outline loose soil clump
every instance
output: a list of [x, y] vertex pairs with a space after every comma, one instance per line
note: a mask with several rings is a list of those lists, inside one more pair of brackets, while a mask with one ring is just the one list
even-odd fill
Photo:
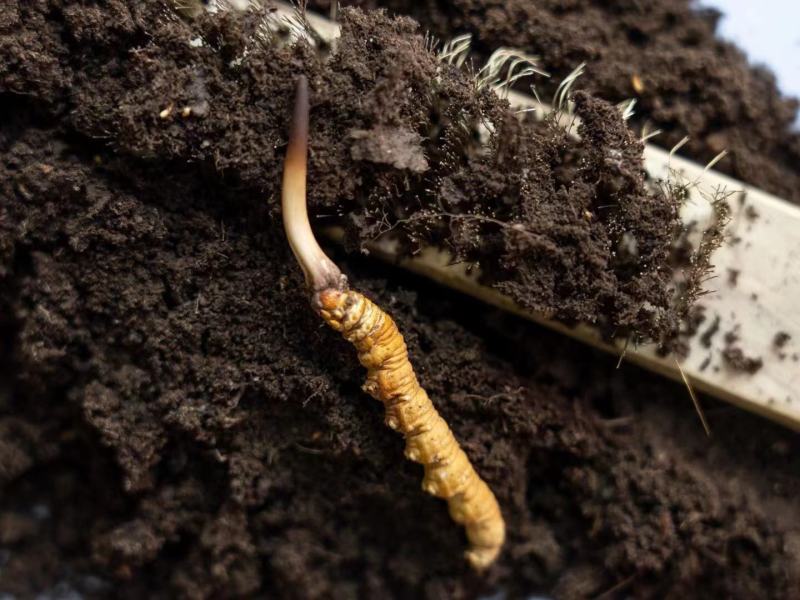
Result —
[[[673, 232], [648, 233], [649, 226], [672, 225], [675, 207], [645, 192], [636, 163], [640, 150], [608, 106], [586, 95], [576, 97], [593, 149], [569, 175], [561, 158], [563, 136], [523, 128], [493, 97], [423, 53], [409, 21], [349, 12], [340, 46], [326, 64], [310, 49], [262, 38], [261, 21], [224, 14], [189, 23], [161, 2], [64, 3], [15, 1], [2, 13], [0, 47], [0, 182], [0, 591], [24, 597], [39, 593], [129, 597], [472, 597], [501, 590], [516, 595], [549, 590], [563, 598], [600, 594], [615, 586], [639, 597], [688, 596], [790, 597], [798, 587], [797, 439], [752, 417], [710, 408], [720, 437], [707, 443], [682, 389], [633, 370], [613, 374], [614, 360], [418, 279], [351, 254], [335, 256], [353, 280], [393, 314], [404, 333], [421, 380], [501, 502], [509, 527], [509, 542], [499, 564], [482, 580], [470, 573], [461, 556], [463, 541], [440, 503], [419, 492], [419, 471], [402, 459], [402, 442], [383, 427], [380, 406], [362, 394], [356, 357], [303, 304], [303, 283], [283, 237], [277, 205], [285, 130], [295, 72], [306, 71], [315, 83], [310, 189], [317, 214], [340, 214], [355, 247], [380, 229], [379, 208], [402, 220], [440, 196], [479, 215], [476, 186], [492, 199], [526, 197], [497, 219], [542, 228], [549, 217], [566, 253], [512, 231], [481, 232], [480, 256], [497, 258], [485, 274], [496, 284], [541, 291], [537, 303], [564, 302], [563, 319], [583, 317], [658, 332], [664, 322], [631, 307], [645, 298], [668, 315], [672, 293], [660, 269]], [[486, 153], [456, 133], [463, 112], [494, 122], [498, 134]], [[612, 259], [613, 246], [637, 219], [638, 251], [644, 274]], [[467, 225], [445, 220], [403, 230], [407, 250]], [[611, 216], [580, 224], [569, 219], [602, 198], [617, 202]], [[555, 283], [571, 261], [588, 289], [583, 295]], [[539, 272], [524, 264], [529, 245], [548, 258]], [[444, 137], [423, 137], [435, 117]], [[503, 268], [530, 273], [531, 281], [515, 281]], [[465, 241], [453, 249], [474, 260]], [[495, 176], [499, 152], [508, 168]], [[613, 149], [619, 163], [604, 167]]]
[[[63, 22], [20, 4], [19, 23], [8, 26], [4, 86], [11, 93], [39, 99], [79, 135], [102, 141], [116, 152], [152, 161], [193, 162], [240, 191], [238, 202], [262, 202], [276, 218], [279, 177], [294, 75], [306, 71], [312, 87], [312, 131], [310, 169], [310, 205], [331, 224], [343, 224], [353, 250], [391, 231], [408, 254], [433, 244], [448, 249], [456, 260], [480, 267], [485, 282], [509, 294], [524, 307], [564, 321], [594, 323], [609, 334], [635, 332], [640, 339], [662, 339], [673, 334], [697, 287], [675, 291], [667, 260], [678, 229], [678, 198], [646, 188], [642, 166], [642, 148], [613, 106], [582, 93], [575, 96], [575, 112], [582, 120], [580, 141], [573, 141], [556, 124], [521, 123], [489, 89], [430, 53], [412, 21], [345, 13], [342, 39], [331, 58], [323, 62], [308, 46], [282, 43], [279, 34], [268, 31], [262, 14], [206, 16], [190, 24], [162, 5], [145, 3], [143, 7], [63, 11]], [[17, 64], [30, 53], [54, 57], [40, 64]], [[38, 25], [35, 38], [14, 29], [24, 22]], [[482, 125], [493, 132], [485, 144], [478, 139]]]
[[722, 352], [722, 356], [727, 366], [732, 370], [746, 373], [751, 375], [757, 372], [762, 368], [764, 363], [761, 357], [748, 356], [738, 343], [740, 340], [739, 331], [740, 327], [737, 324], [732, 330], [726, 333], [724, 338], [725, 346]]
[[[689, 0], [658, 0], [593, 2], [589, 0], [456, 0], [451, 2], [394, 0], [348, 0], [339, 4], [387, 8], [391, 13], [411, 16], [434, 35], [445, 41], [462, 33], [472, 33], [474, 55], [484, 58], [499, 47], [511, 47], [536, 55], [541, 68], [553, 75], [550, 81], [536, 81], [542, 95], [552, 94], [559, 82], [581, 63], [588, 63], [578, 87], [614, 103], [636, 98], [635, 124], [650, 131], [663, 131], [652, 143], [670, 149], [687, 134], [691, 140], [680, 150], [701, 163], [707, 163], [725, 149], [731, 153], [714, 168], [795, 203], [800, 203], [800, 135], [794, 125], [799, 101], [782, 96], [772, 73], [762, 66], [751, 66], [740, 49], [715, 35], [721, 12], [708, 8], [699, 9]], [[330, 7], [330, 0], [314, 0], [308, 5], [327, 15]]]

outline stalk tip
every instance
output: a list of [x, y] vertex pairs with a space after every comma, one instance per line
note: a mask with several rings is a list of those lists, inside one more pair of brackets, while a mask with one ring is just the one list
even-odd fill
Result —
[[300, 75], [297, 81], [295, 102], [289, 140], [285, 158], [282, 188], [282, 212], [284, 228], [292, 251], [304, 273], [305, 279], [313, 298], [322, 290], [331, 289], [346, 290], [346, 279], [338, 268], [325, 254], [317, 242], [310, 225], [307, 209], [306, 187], [309, 119], [309, 97], [308, 82], [305, 75]]

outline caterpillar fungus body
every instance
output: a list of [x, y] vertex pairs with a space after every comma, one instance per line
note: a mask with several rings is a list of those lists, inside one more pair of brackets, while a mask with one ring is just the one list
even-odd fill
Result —
[[395, 323], [389, 315], [359, 292], [349, 289], [346, 279], [318, 245], [309, 223], [306, 202], [307, 139], [308, 135], [308, 83], [303, 75], [298, 80], [295, 108], [283, 175], [282, 208], [284, 226], [290, 246], [304, 273], [313, 306], [327, 324], [355, 346], [360, 363], [368, 370], [363, 389], [385, 405], [385, 422], [391, 428], [403, 434], [406, 442], [405, 457], [424, 466], [423, 489], [432, 495], [447, 499], [451, 518], [464, 526], [470, 546], [465, 557], [476, 570], [483, 570], [494, 562], [500, 552], [505, 536], [505, 524], [494, 494], [476, 472], [445, 421], [439, 414], [425, 391], [419, 384], [409, 359], [405, 342]]

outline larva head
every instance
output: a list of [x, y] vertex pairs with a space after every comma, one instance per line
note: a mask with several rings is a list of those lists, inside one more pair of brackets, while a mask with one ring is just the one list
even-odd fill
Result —
[[346, 290], [346, 279], [339, 269], [323, 252], [313, 234], [308, 217], [306, 198], [307, 152], [308, 138], [309, 104], [308, 81], [302, 74], [298, 79], [294, 111], [284, 167], [282, 194], [282, 212], [284, 228], [292, 251], [304, 273], [307, 286], [313, 294], [328, 289]]
[[348, 293], [334, 288], [329, 288], [313, 294], [311, 301], [312, 305], [318, 312], [326, 323], [334, 329], [338, 331], [343, 331]]
[[315, 296], [316, 303], [320, 309], [330, 312], [341, 309], [346, 297], [344, 293], [336, 289], [330, 288], [321, 291]]

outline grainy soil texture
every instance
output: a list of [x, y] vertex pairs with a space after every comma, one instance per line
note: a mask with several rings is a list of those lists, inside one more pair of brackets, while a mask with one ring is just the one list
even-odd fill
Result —
[[[551, 125], [516, 118], [467, 71], [444, 65], [428, 52], [416, 23], [373, 12], [343, 11], [343, 37], [334, 49], [295, 44], [265, 26], [265, 14], [222, 13], [191, 18], [162, 2], [9, 0], [0, 12], [0, 593], [16, 597], [155, 598], [478, 598], [546, 594], [556, 598], [791, 598], [800, 595], [800, 443], [793, 433], [704, 398], [714, 436], [706, 438], [685, 389], [587, 348], [377, 261], [357, 251], [391, 227], [406, 253], [432, 243], [481, 266], [487, 283], [564, 322], [585, 321], [658, 339], [675, 332], [688, 291], [672, 289], [670, 269], [678, 200], [647, 188], [641, 168], [641, 146], [612, 105], [584, 92], [575, 96], [584, 141], [570, 141]], [[420, 491], [420, 467], [402, 458], [403, 441], [383, 425], [382, 407], [359, 389], [364, 375], [349, 345], [326, 328], [308, 306], [301, 276], [283, 236], [278, 197], [295, 75], [307, 73], [312, 90], [309, 198], [316, 225], [337, 224], [346, 229], [346, 248], [327, 248], [354, 284], [393, 315], [404, 335], [421, 382], [497, 496], [507, 521], [509, 539], [497, 565], [479, 577], [462, 557], [466, 542], [441, 502]], [[538, 42], [555, 46], [554, 35], [573, 39], [583, 4], [578, 3]], [[673, 51], [701, 52], [714, 28], [705, 24]], [[437, 33], [461, 31], [465, 21], [440, 10]], [[778, 126], [790, 108], [765, 77], [760, 90], [772, 90]], [[476, 23], [498, 6], [486, 1], [467, 10]], [[775, 157], [797, 142], [783, 136], [773, 141]], [[675, 18], [708, 23], [678, 7]], [[733, 105], [743, 101], [734, 91], [718, 92]], [[588, 91], [617, 100], [602, 84]], [[790, 168], [776, 158], [773, 173]], [[564, 68], [580, 56], [565, 54]]]
[[[722, 13], [710, 8], [699, 9], [691, 0], [453, 0], [345, 0], [342, 6], [384, 7], [392, 14], [412, 15], [424, 29], [444, 41], [469, 32], [475, 56], [487, 56], [498, 47], [512, 47], [537, 55], [539, 66], [552, 75], [551, 79], [535, 81], [544, 99], [553, 92], [560, 81], [581, 63], [587, 63], [578, 87], [614, 103], [636, 99], [634, 127], [662, 131], [652, 142], [669, 149], [687, 135], [691, 138], [682, 151], [699, 162], [708, 162], [725, 149], [730, 152], [715, 168], [790, 201], [800, 204], [800, 133], [794, 125], [799, 101], [781, 96], [772, 73], [763, 67], [750, 65], [742, 51], [714, 34]], [[309, 5], [328, 15], [330, 0], [312, 0]], [[521, 89], [528, 92], [529, 82], [520, 82]]]

